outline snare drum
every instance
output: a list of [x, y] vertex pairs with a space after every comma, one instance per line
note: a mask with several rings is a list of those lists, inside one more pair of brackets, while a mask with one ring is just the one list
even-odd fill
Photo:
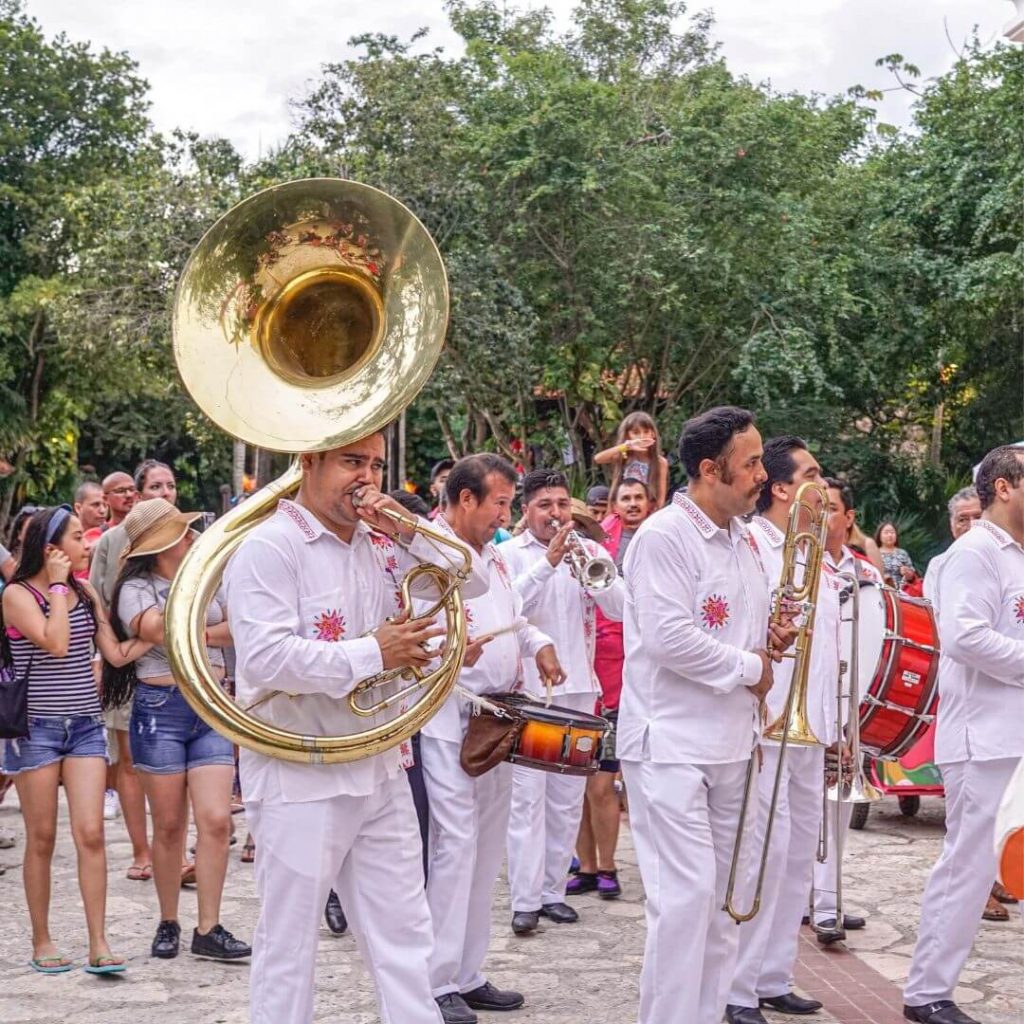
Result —
[[[862, 580], [859, 593], [860, 609], [858, 656], [858, 683], [860, 699], [860, 743], [865, 752], [879, 758], [894, 759], [907, 752], [934, 720], [938, 698], [937, 675], [939, 660], [939, 639], [930, 601], [907, 596], [888, 586]], [[844, 647], [849, 650], [850, 636], [844, 635]]]
[[578, 711], [553, 705], [549, 706], [526, 697], [502, 695], [488, 698], [518, 716], [523, 724], [507, 760], [519, 764], [541, 770], [569, 775], [589, 775], [598, 773], [603, 739], [610, 726], [604, 719]]

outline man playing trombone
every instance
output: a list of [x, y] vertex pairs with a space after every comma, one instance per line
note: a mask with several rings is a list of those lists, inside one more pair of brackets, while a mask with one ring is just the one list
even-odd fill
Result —
[[[688, 492], [648, 518], [638, 530], [625, 557], [625, 672], [619, 720], [618, 751], [629, 792], [634, 843], [646, 894], [647, 937], [640, 986], [639, 1024], [720, 1024], [735, 963], [738, 930], [722, 908], [750, 758], [759, 734], [759, 703], [772, 686], [767, 575], [749, 531], [739, 517], [751, 512], [765, 480], [760, 435], [748, 410], [718, 406], [689, 421], [683, 429], [679, 453], [689, 479]], [[793, 632], [781, 626], [770, 641], [781, 649], [793, 641]]]
[[[625, 589], [612, 561], [594, 541], [583, 538], [574, 523], [568, 482], [562, 473], [541, 469], [526, 474], [522, 486], [527, 529], [501, 547], [528, 620], [553, 639], [567, 677], [555, 700], [557, 705], [593, 715], [600, 690], [594, 670], [596, 605], [611, 619], [621, 619]], [[574, 923], [579, 915], [565, 903], [566, 878], [582, 814], [587, 778], [539, 771], [519, 764], [513, 768], [513, 795], [508, 837], [509, 878], [513, 916], [512, 930], [524, 935], [536, 929], [540, 915], [558, 923]], [[527, 690], [540, 698], [544, 696], [536, 670], [524, 665]], [[589, 560], [590, 573], [578, 574], [584, 563], [567, 564], [566, 559], [573, 544], [580, 559]]]
[[[821, 1008], [821, 1002], [802, 998], [791, 991], [791, 978], [797, 954], [799, 930], [806, 907], [822, 814], [824, 777], [824, 746], [838, 740], [836, 689], [839, 682], [839, 579], [822, 561], [810, 650], [806, 710], [812, 743], [787, 742], [784, 755], [780, 743], [765, 740], [752, 833], [743, 839], [754, 855], [745, 895], [752, 901], [761, 857], [766, 859], [759, 911], [740, 925], [740, 948], [726, 1012], [729, 1024], [766, 1024], [760, 1006], [791, 1014], [809, 1014]], [[801, 486], [821, 481], [820, 465], [800, 438], [785, 435], [765, 443], [763, 461], [767, 477], [757, 503], [759, 513], [749, 525], [766, 566], [771, 590], [783, 579], [787, 529]], [[788, 660], [777, 669], [776, 685], [766, 698], [768, 723], [784, 717], [795, 661]], [[803, 492], [797, 528], [813, 533], [813, 522], [823, 523], [828, 510], [820, 506], [821, 488]], [[822, 530], [817, 541], [808, 541], [796, 549], [795, 583], [804, 584], [804, 565], [811, 561], [810, 545], [824, 539]], [[770, 818], [777, 777], [780, 773], [773, 822]], [[765, 849], [766, 832], [770, 827], [772, 838]]]

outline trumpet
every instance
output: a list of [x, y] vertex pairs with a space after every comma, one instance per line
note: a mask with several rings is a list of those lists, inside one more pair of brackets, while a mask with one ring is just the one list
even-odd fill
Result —
[[[569, 566], [571, 573], [584, 589], [589, 592], [603, 591], [612, 585], [618, 576], [617, 568], [611, 558], [602, 554], [591, 556], [587, 550], [581, 536], [573, 529], [568, 533], [566, 554], [564, 560]], [[552, 517], [548, 525], [557, 531], [566, 525]]]
[[[802, 616], [793, 654], [794, 664], [792, 678], [783, 712], [764, 732], [764, 737], [779, 742], [779, 756], [766, 823], [755, 889], [749, 911], [740, 911], [735, 904], [735, 891], [749, 800], [756, 783], [758, 751], [754, 751], [750, 759], [723, 908], [739, 924], [752, 919], [760, 909], [773, 825], [780, 790], [787, 745], [812, 746], [822, 745], [811, 729], [807, 714], [807, 701], [811, 643], [827, 532], [828, 492], [819, 484], [808, 482], [799, 487], [792, 505], [783, 550], [783, 567], [780, 582], [773, 592], [772, 623], [780, 623], [788, 608], [796, 605]], [[802, 546], [807, 550], [801, 583], [797, 584], [798, 551]], [[811, 519], [810, 527], [803, 528], [800, 521], [805, 512]], [[815, 495], [816, 503], [808, 502], [808, 494]]]

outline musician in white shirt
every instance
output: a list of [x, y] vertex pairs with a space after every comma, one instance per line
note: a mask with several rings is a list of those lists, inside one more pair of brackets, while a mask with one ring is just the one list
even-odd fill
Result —
[[[257, 714], [278, 727], [300, 733], [337, 735], [366, 730], [365, 720], [352, 714], [346, 699], [359, 680], [393, 667], [426, 665], [431, 658], [422, 645], [443, 631], [430, 622], [399, 620], [390, 625], [402, 576], [420, 560], [448, 564], [437, 548], [418, 536], [401, 536], [380, 509], [405, 510], [380, 492], [385, 445], [378, 432], [358, 442], [326, 452], [301, 456], [302, 484], [294, 501], [281, 500], [274, 515], [252, 532], [232, 558], [226, 574], [230, 625], [237, 656], [237, 695], [243, 706], [269, 696]], [[421, 842], [397, 747], [354, 762], [326, 765], [292, 763], [242, 748], [239, 763], [249, 823], [257, 845], [255, 872], [261, 907], [255, 935], [250, 987], [252, 1024], [309, 1024], [313, 1019], [313, 991], [320, 916], [331, 888], [340, 894], [376, 989], [381, 1017], [388, 1024], [439, 1024], [442, 1018], [432, 999], [428, 971], [433, 929], [422, 885]]]
[[[625, 670], [619, 718], [618, 751], [629, 794], [633, 835], [646, 897], [647, 938], [640, 984], [639, 1024], [720, 1024], [735, 963], [737, 928], [722, 907], [749, 760], [759, 735], [759, 701], [772, 688], [767, 575], [747, 529], [738, 517], [751, 512], [765, 480], [760, 437], [749, 411], [719, 406], [689, 421], [683, 429], [679, 453], [689, 479], [689, 490], [641, 524], [627, 552], [624, 568], [627, 595], [624, 614]], [[791, 642], [794, 632], [785, 630], [771, 640], [781, 648]]]
[[981, 463], [975, 482], [983, 514], [950, 548], [939, 575], [936, 606], [942, 653], [939, 676], [940, 704], [935, 737], [935, 757], [943, 776], [946, 801], [946, 832], [942, 852], [925, 885], [918, 938], [904, 995], [904, 1017], [925, 1024], [978, 1024], [953, 1002], [953, 991], [970, 951], [997, 866], [993, 832], [1000, 800], [1024, 752], [1024, 552], [1024, 450], [1005, 445], [990, 452]]
[[[728, 1024], [766, 1024], [761, 1005], [783, 1013], [806, 1015], [822, 1008], [820, 1001], [803, 998], [790, 990], [801, 922], [806, 908], [822, 813], [824, 774], [824, 747], [838, 741], [836, 690], [839, 683], [839, 580], [823, 560], [818, 588], [807, 678], [806, 709], [809, 728], [822, 745], [788, 744], [783, 758], [779, 743], [766, 739], [758, 782], [758, 814], [744, 837], [752, 852], [749, 876], [740, 891], [740, 908], [745, 910], [752, 902], [776, 778], [781, 773], [759, 909], [753, 919], [740, 925], [739, 955], [726, 1009]], [[801, 438], [786, 434], [764, 444], [763, 466], [767, 475], [750, 528], [767, 571], [769, 593], [778, 587], [783, 571], [784, 541], [797, 491], [804, 483], [821, 483], [821, 468]], [[767, 722], [772, 724], [784, 716], [795, 663], [789, 659], [776, 669], [775, 686], [766, 698]], [[804, 496], [799, 517], [800, 529], [810, 529], [813, 509], [817, 515], [819, 496], [812, 492]], [[806, 546], [795, 555], [804, 564], [810, 553]], [[796, 570], [795, 585], [804, 585], [802, 568]]]
[[[594, 715], [600, 688], [594, 669], [596, 605], [610, 618], [621, 619], [625, 585], [618, 578], [605, 589], [586, 590], [575, 577], [565, 559], [570, 531], [575, 530], [567, 479], [561, 473], [540, 469], [530, 473], [523, 479], [523, 509], [528, 527], [501, 547], [528, 620], [552, 638], [567, 678], [553, 699], [557, 705]], [[560, 924], [578, 921], [578, 913], [565, 903], [565, 885], [582, 814], [586, 777], [556, 774], [518, 765], [513, 768], [513, 796], [508, 838], [509, 878], [513, 916], [512, 929], [518, 935], [534, 931], [540, 915]], [[545, 697], [536, 671], [525, 665], [526, 690], [536, 696]], [[607, 558], [604, 549], [577, 530], [576, 534], [589, 556]]]
[[[428, 796], [431, 828], [427, 893], [436, 941], [430, 963], [431, 988], [446, 1024], [474, 1024], [477, 1010], [515, 1010], [524, 1004], [523, 994], [498, 989], [481, 973], [489, 942], [493, 891], [503, 858], [511, 798], [512, 765], [504, 762], [477, 778], [468, 776], [460, 765], [460, 753], [472, 706], [456, 691], [421, 732], [421, 758]], [[458, 686], [479, 695], [522, 688], [523, 658], [534, 658], [540, 678], [557, 686], [564, 678], [550, 638], [527, 622], [509, 570], [492, 537], [508, 518], [517, 477], [511, 464], [495, 454], [465, 456], [452, 467], [446, 484], [447, 506], [433, 523], [466, 544], [472, 553], [474, 573], [487, 581], [487, 592], [466, 602], [467, 629], [471, 640]]]
[[[862, 929], [866, 923], [863, 917], [844, 913], [842, 922], [837, 925], [837, 857], [845, 850], [853, 803], [841, 802], [838, 807], [840, 832], [837, 840], [835, 807], [831, 806], [825, 820], [827, 856], [824, 861], [815, 860], [813, 870], [814, 925], [820, 942], [827, 945], [844, 937], [846, 931]], [[837, 479], [829, 478], [825, 481], [829, 497], [829, 517], [825, 561], [828, 566], [843, 577], [855, 577], [859, 585], [870, 583], [882, 586], [883, 576], [869, 560], [859, 557], [844, 543], [851, 526], [855, 523], [856, 514], [852, 492], [848, 485]], [[849, 655], [851, 631], [849, 620], [852, 614], [848, 597], [843, 602], [840, 649], [841, 657], [846, 651], [847, 673], [853, 670]], [[844, 695], [850, 694], [850, 679], [844, 676]], [[854, 711], [847, 704], [844, 717], [847, 722]], [[848, 759], [848, 748], [844, 743], [843, 756]]]

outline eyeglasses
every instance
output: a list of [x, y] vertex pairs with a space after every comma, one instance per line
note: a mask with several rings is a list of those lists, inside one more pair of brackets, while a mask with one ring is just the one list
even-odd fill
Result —
[[106, 493], [115, 495], [124, 496], [137, 493], [137, 489], [133, 486], [121, 486], [123, 487], [112, 488]]

